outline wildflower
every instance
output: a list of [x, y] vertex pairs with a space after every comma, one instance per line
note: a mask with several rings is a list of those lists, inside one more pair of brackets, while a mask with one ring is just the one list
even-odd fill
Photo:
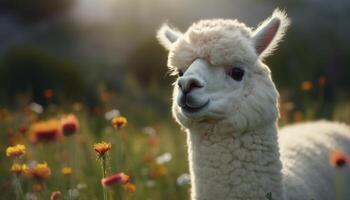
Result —
[[17, 163], [15, 163], [11, 166], [10, 171], [13, 173], [18, 174], [22, 173], [22, 165]]
[[144, 127], [142, 130], [143, 133], [147, 135], [152, 136], [156, 134], [156, 130], [152, 127]]
[[25, 154], [26, 150], [26, 147], [24, 145], [20, 144], [17, 145], [8, 147], [6, 150], [6, 156], [11, 157], [18, 157], [24, 154]]
[[309, 81], [304, 81], [301, 86], [302, 90], [306, 91], [310, 91], [313, 87], [312, 83]]
[[73, 198], [71, 199], [78, 199], [79, 195], [79, 190], [75, 188], [71, 189], [69, 189], [68, 192], [68, 196], [71, 197]]
[[93, 147], [96, 152], [101, 156], [102, 156], [111, 149], [111, 143], [102, 142], [100, 143], [93, 144], [95, 145]]
[[177, 178], [176, 183], [177, 181], [177, 185], [181, 186], [184, 185], [189, 184], [191, 179], [190, 180], [190, 175], [186, 173], [181, 175]]
[[107, 111], [104, 116], [106, 120], [110, 121], [111, 120], [114, 118], [118, 117], [119, 115], [120, 117], [120, 111], [116, 109], [112, 109], [112, 110]]
[[318, 80], [319, 85], [323, 87], [324, 86], [325, 86], [327, 82], [327, 78], [323, 75], [321, 75]]
[[46, 89], [46, 91], [45, 89], [43, 93], [45, 98], [50, 99], [54, 96], [54, 93], [52, 89]]
[[119, 116], [120, 117], [116, 117], [112, 119], [112, 124], [114, 128], [118, 128], [118, 129], [123, 127], [126, 126], [127, 122], [127, 119], [125, 117]]
[[72, 135], [77, 132], [78, 132], [79, 128], [79, 122], [76, 116], [72, 114], [70, 114], [61, 119], [61, 130], [63, 134], [63, 135], [68, 136]]
[[32, 187], [34, 192], [38, 192], [39, 193], [43, 191], [44, 189], [43, 185], [40, 183], [35, 183], [35, 185], [34, 183]]
[[157, 164], [158, 164], [160, 165], [171, 161], [172, 157], [173, 156], [169, 153], [165, 153], [161, 155], [156, 158], [156, 160]]
[[62, 196], [61, 192], [59, 191], [55, 191], [51, 193], [50, 200], [56, 200], [61, 198]]
[[69, 167], [64, 167], [61, 169], [61, 173], [63, 176], [67, 176], [71, 175], [72, 171], [73, 170]]
[[31, 125], [30, 130], [29, 137], [30, 141], [34, 142], [38, 142], [45, 141], [43, 142], [51, 141], [55, 141], [59, 136], [59, 121], [55, 119], [50, 119], [52, 120], [37, 122]]
[[300, 111], [295, 111], [293, 114], [293, 118], [295, 122], [299, 122], [302, 121], [304, 117], [302, 112]]
[[145, 154], [143, 158], [144, 162], [148, 163], [149, 162], [153, 161], [155, 158], [153, 154], [149, 153]]
[[116, 174], [103, 178], [101, 181], [102, 186], [105, 187], [110, 186], [116, 183], [126, 184], [129, 180], [130, 177], [124, 173], [116, 173]]
[[348, 163], [347, 157], [346, 156], [342, 151], [338, 150], [333, 150], [335, 151], [332, 151], [329, 157], [330, 164], [334, 167], [339, 168], [345, 167]]
[[39, 104], [34, 102], [29, 105], [29, 109], [33, 112], [37, 114], [41, 114], [44, 110], [42, 106]]
[[163, 165], [157, 165], [153, 167], [149, 173], [149, 176], [152, 178], [158, 178], [164, 176], [168, 173], [168, 169]]
[[136, 190], [136, 185], [132, 183], [128, 182], [129, 183], [126, 183], [123, 187], [124, 190], [130, 193], [134, 193]]
[[41, 164], [35, 164], [37, 165], [29, 169], [29, 171], [30, 175], [39, 180], [44, 180], [48, 178], [51, 174], [51, 170], [48, 166], [46, 162]]
[[88, 188], [87, 187], [87, 185], [83, 183], [79, 183], [78, 185], [77, 183], [77, 187], [76, 185], [77, 189], [79, 189], [80, 190]]

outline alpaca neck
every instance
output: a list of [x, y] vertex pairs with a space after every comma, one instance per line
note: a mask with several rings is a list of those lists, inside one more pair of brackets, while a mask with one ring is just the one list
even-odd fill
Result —
[[279, 156], [279, 150], [277, 140], [277, 128], [275, 124], [272, 124], [259, 129], [242, 133], [233, 133], [227, 134], [211, 131], [204, 132], [189, 130], [187, 136], [192, 189], [192, 200], [223, 200], [227, 199], [231, 200], [250, 199], [266, 199], [266, 195], [271, 192], [273, 199], [285, 199], [283, 195], [282, 176], [281, 171], [282, 165]]

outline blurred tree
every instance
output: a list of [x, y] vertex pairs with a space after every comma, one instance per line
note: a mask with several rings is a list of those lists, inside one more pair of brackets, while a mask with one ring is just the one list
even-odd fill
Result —
[[4, 10], [12, 12], [23, 20], [28, 22], [41, 20], [41, 19], [61, 14], [65, 13], [70, 7], [74, 4], [75, 0], [2, 0], [0, 3], [0, 11]]
[[1, 68], [0, 69], [0, 83], [1, 87], [0, 92], [2, 96], [6, 97], [10, 104], [17, 93], [31, 92], [33, 101], [40, 103], [45, 103], [45, 90], [50, 89], [54, 92], [54, 100], [60, 100], [60, 97], [64, 97], [65, 100], [79, 100], [84, 91], [84, 82], [83, 77], [76, 64], [68, 60], [59, 59], [50, 55], [46, 52], [31, 46], [12, 47], [4, 56]]
[[171, 79], [167, 73], [168, 69], [166, 63], [167, 57], [167, 53], [158, 43], [154, 37], [147, 40], [130, 53], [130, 55], [127, 59], [127, 63], [129, 75], [134, 76], [141, 87], [148, 88], [157, 84], [159, 90], [160, 89], [169, 88], [170, 83]]

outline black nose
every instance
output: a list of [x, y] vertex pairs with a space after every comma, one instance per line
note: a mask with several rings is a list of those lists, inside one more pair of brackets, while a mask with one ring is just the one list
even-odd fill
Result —
[[178, 85], [182, 92], [185, 93], [185, 94], [190, 92], [191, 91], [196, 88], [202, 88], [203, 86], [201, 82], [197, 78], [191, 77], [181, 77], [178, 81]]

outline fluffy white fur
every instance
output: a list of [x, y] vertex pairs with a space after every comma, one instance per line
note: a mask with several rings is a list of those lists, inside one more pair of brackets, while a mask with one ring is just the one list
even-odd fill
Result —
[[[192, 184], [192, 200], [259, 199], [265, 199], [265, 195], [271, 191], [273, 199], [333, 199], [327, 197], [334, 197], [332, 171], [327, 161], [329, 151], [334, 148], [346, 149], [350, 147], [350, 129], [345, 126], [332, 123], [324, 122], [295, 126], [286, 128], [279, 141], [276, 124], [278, 116], [278, 93], [272, 80], [269, 68], [261, 60], [273, 51], [282, 37], [289, 23], [288, 19], [283, 12], [276, 10], [271, 17], [254, 30], [235, 20], [216, 19], [212, 20], [203, 20], [193, 24], [184, 34], [165, 25], [158, 31], [158, 40], [169, 50], [168, 65], [173, 74], [183, 71], [183, 76], [179, 77], [174, 86], [172, 111], [175, 119], [187, 131], [187, 139], [190, 171]], [[186, 104], [198, 110], [190, 111], [180, 106], [184, 95], [183, 87], [195, 82], [195, 87], [186, 94]], [[234, 67], [242, 68], [245, 72], [242, 81], [232, 79], [227, 73]], [[314, 179], [323, 184], [312, 183]], [[322, 172], [322, 176], [313, 177], [317, 174]], [[324, 131], [320, 131], [318, 127], [324, 127]]]

